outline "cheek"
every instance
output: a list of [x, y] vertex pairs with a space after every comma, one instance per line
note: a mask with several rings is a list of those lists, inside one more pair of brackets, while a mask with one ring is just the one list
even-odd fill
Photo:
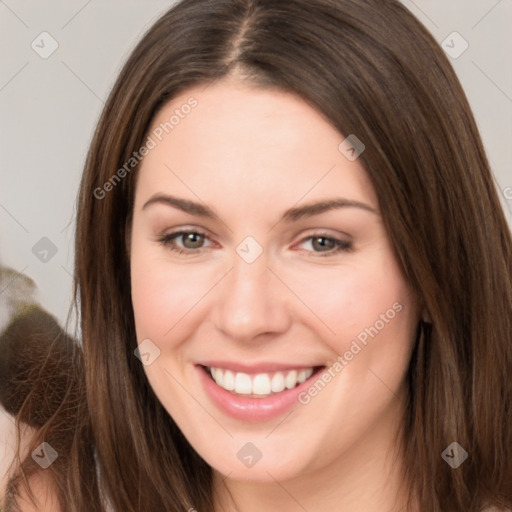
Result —
[[314, 272], [305, 272], [292, 269], [284, 277], [307, 308], [301, 318], [316, 332], [321, 332], [323, 341], [339, 354], [348, 349], [352, 340], [359, 338], [363, 342], [373, 338], [375, 330], [390, 333], [394, 330], [393, 336], [408, 340], [410, 335], [415, 313], [413, 296], [397, 264], [388, 251], [376, 251], [372, 256], [353, 264], [344, 266], [319, 268]]
[[[138, 341], [149, 338], [155, 341], [161, 348], [170, 347], [175, 339], [180, 339], [175, 334], [185, 328], [186, 322], [181, 322], [186, 316], [189, 321], [191, 312], [197, 313], [201, 308], [205, 296], [215, 283], [216, 276], [212, 274], [211, 269], [191, 264], [172, 262], [165, 256], [165, 252], [159, 246], [148, 243], [148, 241], [134, 239], [131, 250], [131, 293]], [[169, 333], [172, 329], [174, 336]]]
[[[365, 267], [366, 271], [360, 274], [354, 273], [351, 277], [343, 281], [344, 291], [333, 293], [333, 300], [337, 306], [337, 311], [331, 308], [328, 320], [334, 327], [336, 334], [324, 340], [336, 351], [339, 362], [343, 365], [344, 378], [338, 382], [342, 386], [349, 385], [358, 390], [359, 397], [364, 401], [372, 397], [384, 404], [390, 388], [397, 394], [404, 373], [407, 368], [414, 342], [418, 316], [417, 304], [414, 294], [404, 279], [400, 270], [392, 260], [387, 260], [387, 265], [375, 265], [371, 271], [369, 266]], [[358, 408], [354, 404], [354, 412]]]
[[132, 299], [138, 338], [145, 337], [158, 339], [163, 337], [185, 313], [184, 306], [192, 304], [197, 298], [201, 287], [199, 279], [191, 278], [182, 272], [176, 272], [175, 268], [166, 270], [162, 263], [156, 262], [150, 263], [136, 257], [132, 261]]
[[149, 338], [155, 341], [159, 340], [164, 332], [169, 329], [172, 319], [168, 314], [174, 310], [173, 306], [179, 302], [178, 296], [174, 292], [176, 288], [175, 284], [165, 272], [163, 262], [159, 261], [157, 252], [150, 242], [142, 237], [135, 236], [132, 245], [130, 259], [131, 283], [131, 295], [138, 340]]

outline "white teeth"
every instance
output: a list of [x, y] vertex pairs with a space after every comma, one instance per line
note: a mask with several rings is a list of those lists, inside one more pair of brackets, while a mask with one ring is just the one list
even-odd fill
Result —
[[252, 384], [252, 390], [254, 394], [262, 395], [266, 395], [270, 394], [271, 390], [270, 379], [267, 374], [259, 374], [254, 377]]
[[271, 386], [271, 390], [274, 392], [279, 392], [284, 390], [285, 388], [285, 381], [284, 376], [282, 372], [276, 372], [272, 378]]
[[222, 385], [223, 381], [223, 373], [221, 369], [219, 368], [212, 368], [212, 375], [217, 384]]
[[285, 384], [288, 389], [292, 389], [297, 383], [297, 371], [293, 370], [286, 375], [285, 380]]
[[300, 383], [304, 382], [311, 374], [306, 373], [310, 370], [301, 370], [298, 372], [297, 381]]
[[241, 394], [252, 394], [252, 386], [251, 379], [249, 375], [244, 373], [237, 373], [235, 376], [235, 392]]
[[216, 383], [221, 387], [229, 391], [233, 391], [237, 394], [267, 396], [272, 393], [277, 393], [287, 389], [292, 389], [309, 378], [313, 372], [313, 368], [297, 370], [291, 370], [283, 372], [279, 371], [272, 374], [265, 373], [257, 374], [252, 376], [248, 374], [240, 372], [235, 373], [229, 370], [224, 370], [220, 368], [210, 368], [209, 369], [212, 376]]
[[235, 389], [235, 377], [233, 372], [227, 369], [224, 373], [222, 386], [227, 390], [231, 391]]

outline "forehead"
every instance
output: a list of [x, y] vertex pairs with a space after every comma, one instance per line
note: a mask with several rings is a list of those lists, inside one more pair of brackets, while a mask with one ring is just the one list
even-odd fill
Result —
[[219, 204], [219, 199], [235, 203], [246, 210], [256, 203], [270, 206], [276, 204], [290, 206], [299, 202], [338, 196], [366, 202], [377, 209], [377, 200], [368, 176], [358, 160], [350, 161], [338, 148], [344, 138], [321, 113], [295, 94], [274, 89], [263, 89], [232, 81], [190, 88], [171, 100], [158, 112], [148, 132], [155, 145], [144, 158], [140, 170], [137, 195], [147, 196], [153, 193], [181, 191], [192, 199], [194, 194], [209, 204]]

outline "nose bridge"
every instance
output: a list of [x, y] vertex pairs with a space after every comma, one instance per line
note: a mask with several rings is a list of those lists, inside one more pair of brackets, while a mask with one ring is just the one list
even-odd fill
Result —
[[237, 248], [232, 260], [232, 269], [223, 281], [221, 297], [217, 304], [217, 327], [233, 339], [244, 340], [252, 339], [259, 334], [279, 331], [286, 328], [287, 322], [286, 308], [283, 300], [276, 298], [285, 296], [281, 293], [276, 293], [276, 286], [283, 286], [267, 267], [269, 263], [268, 253], [257, 248], [252, 240], [240, 244]]

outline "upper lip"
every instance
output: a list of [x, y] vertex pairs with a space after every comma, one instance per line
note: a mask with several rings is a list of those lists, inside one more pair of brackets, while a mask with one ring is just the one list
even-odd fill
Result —
[[285, 370], [315, 368], [325, 365], [319, 364], [289, 363], [267, 362], [262, 362], [249, 364], [237, 362], [227, 361], [210, 360], [208, 361], [202, 361], [198, 363], [199, 365], [230, 370], [236, 373], [239, 372], [251, 374], [271, 372]]

